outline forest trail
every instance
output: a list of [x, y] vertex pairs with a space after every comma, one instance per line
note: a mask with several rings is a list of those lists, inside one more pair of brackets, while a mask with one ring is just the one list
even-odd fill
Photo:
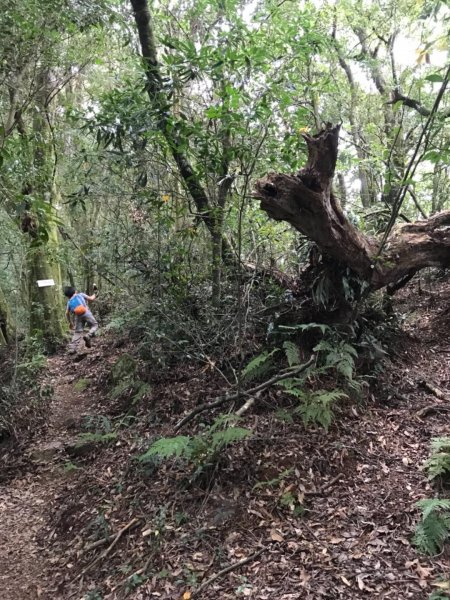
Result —
[[[449, 327], [450, 308], [444, 300], [449, 297], [450, 281], [417, 297], [409, 288], [396, 299], [396, 310], [405, 317], [403, 331], [393, 345], [396, 349], [372, 389], [367, 407], [356, 404], [342, 407], [330, 432], [277, 423], [271, 411], [262, 410], [246, 418], [260, 439], [235, 452], [212, 491], [187, 493], [180, 488], [177, 470], [145, 474], [132, 468], [130, 457], [144, 449], [150, 435], [168, 435], [179, 416], [179, 407], [171, 412], [171, 402], [189, 388], [190, 395], [204, 394], [203, 380], [171, 372], [171, 379], [154, 386], [155, 405], [144, 407], [134, 425], [120, 430], [115, 443], [79, 459], [70, 453], [88, 415], [105, 414], [111, 419], [120, 414], [106, 393], [103, 376], [121, 351], [101, 341], [77, 364], [64, 355], [49, 358], [47, 380], [54, 388], [47, 429], [26, 449], [27, 463], [23, 471], [0, 487], [0, 600], [79, 600], [89, 598], [140, 600], [155, 597], [176, 600], [226, 565], [264, 550], [258, 559], [214, 583], [198, 597], [202, 600], [241, 598], [240, 590], [255, 600], [353, 600], [362, 598], [427, 600], [435, 580], [446, 572], [447, 554], [432, 559], [418, 554], [410, 542], [418, 514], [414, 506], [417, 500], [434, 494], [421, 468], [433, 436], [448, 434], [447, 415], [433, 412], [419, 417], [420, 408], [445, 403], [421, 385], [423, 380], [450, 395]], [[107, 558], [101, 561], [101, 545], [91, 552], [85, 550], [108, 532], [117, 532], [134, 519], [139, 523], [128, 531]], [[306, 514], [297, 517], [279, 502], [293, 488], [305, 495]], [[154, 573], [168, 573], [136, 580], [136, 589], [126, 586], [128, 574], [142, 571], [150, 556]], [[167, 528], [156, 544], [145, 533], [158, 527]], [[254, 483], [275, 479], [281, 472], [290, 474], [275, 487]], [[187, 571], [200, 574], [194, 583], [183, 575]], [[97, 566], [79, 580], [78, 575], [92, 563]], [[171, 521], [171, 514], [183, 516], [183, 522]]]
[[61, 460], [67, 447], [76, 443], [76, 429], [86, 411], [88, 412], [92, 401], [88, 394], [73, 388], [80, 375], [76, 370], [77, 365], [85, 361], [91, 363], [99, 358], [94, 349], [90, 355], [80, 355], [84, 360], [79, 363], [73, 362], [73, 358], [63, 354], [48, 358], [46, 383], [54, 388], [48, 416], [48, 424], [44, 437], [37, 436], [27, 450], [25, 455], [31, 466], [24, 475], [15, 478], [0, 487], [0, 600], [35, 600], [39, 598], [58, 598], [58, 594], [50, 597], [46, 575], [54, 560], [49, 551], [52, 534], [45, 529], [49, 519], [49, 504], [57, 500], [59, 488], [67, 484], [67, 475]]

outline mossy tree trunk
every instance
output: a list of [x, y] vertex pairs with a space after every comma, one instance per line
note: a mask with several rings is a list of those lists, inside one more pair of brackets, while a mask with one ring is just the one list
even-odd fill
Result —
[[[27, 254], [27, 265], [30, 319], [30, 335], [42, 342], [47, 351], [54, 352], [64, 333], [63, 305], [61, 295], [61, 274], [58, 256], [59, 243], [57, 227], [54, 217], [54, 200], [57, 195], [56, 190], [54, 160], [50, 135], [50, 115], [47, 100], [49, 96], [49, 74], [45, 71], [38, 79], [40, 90], [36, 98], [36, 106], [33, 116], [33, 177], [25, 190], [24, 199], [27, 211], [22, 221], [22, 228], [29, 241], [29, 248]], [[55, 286], [38, 287], [37, 281], [53, 278]]]
[[14, 329], [8, 304], [6, 300], [5, 295], [0, 287], [0, 347], [8, 344], [12, 339], [14, 335]]

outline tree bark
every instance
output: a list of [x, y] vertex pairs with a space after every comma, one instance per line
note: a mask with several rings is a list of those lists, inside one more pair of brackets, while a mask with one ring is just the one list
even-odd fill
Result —
[[[63, 315], [63, 307], [60, 293], [61, 287], [61, 270], [56, 258], [59, 244], [57, 225], [50, 216], [45, 224], [47, 239], [39, 239], [38, 225], [38, 218], [31, 203], [27, 218], [22, 219], [22, 228], [30, 242], [27, 254], [27, 264], [29, 292], [30, 324], [30, 335], [40, 340], [49, 352], [53, 352], [64, 335]], [[50, 117], [46, 101], [48, 89], [48, 72], [44, 71], [39, 77], [40, 92], [36, 97], [36, 105], [33, 117], [34, 154], [33, 161], [36, 175], [23, 197], [28, 204], [27, 195], [33, 193], [44, 204], [52, 205], [56, 189], [52, 171], [51, 158], [52, 149], [49, 139], [49, 121]], [[56, 286], [38, 288], [37, 280], [54, 279]]]
[[0, 347], [9, 343], [13, 337], [13, 332], [14, 334], [11, 318], [9, 307], [4, 294], [0, 287]]
[[443, 212], [429, 219], [400, 226], [394, 230], [382, 249], [377, 239], [365, 235], [352, 225], [343, 212], [332, 191], [332, 183], [338, 151], [338, 138], [340, 126], [328, 125], [315, 136], [304, 135], [308, 150], [308, 163], [296, 175], [270, 174], [257, 182], [254, 196], [261, 201], [261, 208], [273, 219], [286, 221], [317, 244], [324, 255], [351, 268], [362, 280], [370, 284], [372, 289], [379, 289], [399, 282], [404, 278], [427, 266], [450, 267], [450, 211]]

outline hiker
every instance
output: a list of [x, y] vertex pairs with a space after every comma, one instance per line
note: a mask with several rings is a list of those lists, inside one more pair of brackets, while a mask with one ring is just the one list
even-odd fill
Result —
[[[98, 328], [98, 323], [89, 309], [87, 302], [96, 300], [96, 295], [90, 296], [81, 292], [77, 292], [75, 288], [69, 286], [64, 288], [64, 295], [69, 299], [67, 304], [66, 315], [70, 328], [75, 329], [69, 346], [69, 353], [75, 353], [83, 337], [86, 347], [91, 348], [91, 339], [95, 334]], [[84, 327], [87, 323], [90, 327], [88, 332], [84, 335]], [[74, 317], [74, 325], [72, 325], [72, 314]]]

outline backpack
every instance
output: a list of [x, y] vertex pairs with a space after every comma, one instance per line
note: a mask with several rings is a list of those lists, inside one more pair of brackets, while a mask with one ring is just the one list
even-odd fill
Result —
[[81, 316], [87, 312], [87, 308], [83, 298], [80, 294], [76, 294], [69, 300], [68, 305], [68, 309], [77, 316]]

